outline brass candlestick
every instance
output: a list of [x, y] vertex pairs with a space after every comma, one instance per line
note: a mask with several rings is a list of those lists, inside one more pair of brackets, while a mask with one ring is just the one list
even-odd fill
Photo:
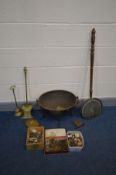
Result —
[[25, 81], [25, 88], [26, 100], [25, 104], [22, 105], [23, 115], [24, 120], [25, 119], [32, 118], [31, 112], [32, 108], [32, 105], [28, 103], [28, 99], [27, 88], [27, 69], [28, 68], [24, 67], [24, 71]]
[[19, 107], [16, 99], [15, 90], [16, 86], [14, 85], [13, 84], [10, 88], [10, 90], [12, 90], [14, 98], [16, 108], [15, 112], [15, 116], [22, 116], [23, 114], [23, 110], [20, 108]]

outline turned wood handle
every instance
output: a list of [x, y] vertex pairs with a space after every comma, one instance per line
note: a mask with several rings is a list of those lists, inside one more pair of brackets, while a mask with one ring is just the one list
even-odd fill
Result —
[[92, 98], [93, 90], [93, 72], [94, 62], [94, 58], [95, 44], [95, 32], [96, 34], [95, 28], [93, 28], [91, 34], [91, 47], [90, 60], [90, 98]]

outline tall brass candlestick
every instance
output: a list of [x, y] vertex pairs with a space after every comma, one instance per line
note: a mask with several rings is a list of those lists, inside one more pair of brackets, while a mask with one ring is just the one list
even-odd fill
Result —
[[25, 88], [26, 100], [25, 104], [22, 105], [23, 115], [24, 120], [25, 119], [32, 118], [31, 112], [32, 108], [32, 106], [33, 105], [29, 104], [28, 99], [27, 86], [27, 69], [28, 68], [24, 67], [24, 71], [25, 83]]

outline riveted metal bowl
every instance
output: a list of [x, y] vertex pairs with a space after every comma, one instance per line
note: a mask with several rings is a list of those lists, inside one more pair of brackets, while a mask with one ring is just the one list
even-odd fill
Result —
[[51, 90], [53, 91], [49, 91], [41, 95], [37, 101], [38, 105], [42, 108], [50, 112], [62, 112], [70, 109], [74, 107], [78, 102], [78, 97], [77, 97], [71, 92], [64, 90]]

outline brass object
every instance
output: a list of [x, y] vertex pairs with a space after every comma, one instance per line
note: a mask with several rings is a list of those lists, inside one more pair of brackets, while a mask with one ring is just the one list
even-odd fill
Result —
[[28, 100], [27, 87], [27, 69], [28, 68], [24, 67], [24, 71], [25, 81], [25, 90], [26, 96], [26, 100], [25, 104], [22, 105], [23, 115], [24, 120], [25, 119], [30, 118], [32, 118], [32, 114], [31, 113], [32, 109], [32, 105], [30, 104], [29, 104]]
[[91, 32], [91, 45], [90, 60], [90, 98], [87, 100], [85, 102], [82, 107], [82, 117], [86, 119], [90, 119], [99, 115], [100, 115], [100, 114], [102, 111], [102, 103], [100, 99], [96, 98], [92, 98], [93, 90], [93, 73], [94, 63], [94, 59], [95, 43], [95, 34], [96, 32], [94, 27]]
[[57, 114], [55, 113], [59, 113], [70, 109], [76, 105], [79, 101], [78, 97], [77, 97], [72, 93], [68, 91], [64, 90], [52, 90], [54, 91], [49, 91], [41, 95], [37, 101], [38, 105], [45, 110], [49, 110], [47, 111]]
[[26, 118], [24, 119], [28, 118], [32, 118], [31, 112], [32, 110], [32, 105], [28, 103], [24, 103], [26, 104], [23, 104], [21, 109], [23, 110], [23, 118]]
[[86, 124], [79, 119], [78, 119], [74, 121], [74, 126], [75, 124], [76, 128], [79, 128], [85, 125]]
[[28, 119], [26, 119], [25, 123], [27, 127], [32, 127], [35, 126], [33, 127], [40, 126], [40, 124], [36, 119], [30, 118]]
[[15, 104], [16, 107], [15, 112], [15, 116], [22, 116], [23, 114], [23, 110], [20, 108], [19, 107], [16, 99], [15, 90], [16, 86], [14, 85], [13, 84], [10, 88], [10, 89], [13, 93]]

